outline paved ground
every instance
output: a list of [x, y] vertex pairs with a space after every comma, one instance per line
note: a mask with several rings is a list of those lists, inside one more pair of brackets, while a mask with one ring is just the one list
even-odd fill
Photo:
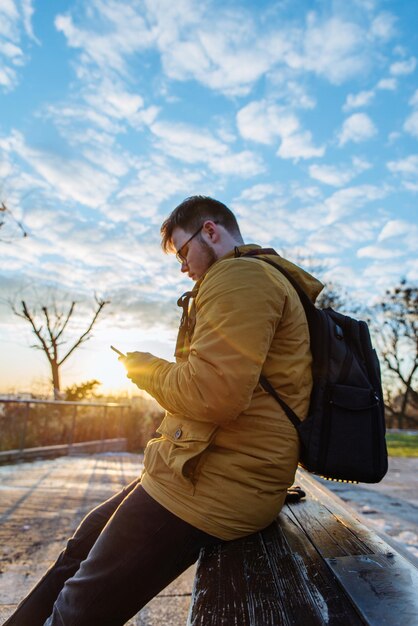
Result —
[[[12, 612], [14, 607], [38, 579], [63, 547], [64, 542], [89, 510], [136, 477], [141, 469], [141, 458], [124, 453], [106, 454], [77, 458], [70, 457], [4, 466], [0, 466], [0, 624]], [[418, 459], [405, 459], [391, 458], [389, 471], [383, 482], [377, 485], [350, 485], [327, 482], [326, 484], [362, 516], [371, 526], [392, 536], [418, 557]], [[185, 626], [194, 572], [192, 568], [165, 590], [129, 622], [129, 626]]]
[[[63, 547], [65, 540], [74, 530], [87, 512], [139, 475], [141, 468], [139, 456], [124, 453], [108, 454], [78, 458], [71, 457], [0, 466], [0, 624], [12, 613], [14, 607], [41, 576]], [[141, 610], [139, 614], [129, 622], [129, 626], [183, 626], [186, 622], [194, 573], [194, 568], [187, 572]]]

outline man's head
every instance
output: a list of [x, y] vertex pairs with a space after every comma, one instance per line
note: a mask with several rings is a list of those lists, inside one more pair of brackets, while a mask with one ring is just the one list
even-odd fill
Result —
[[177, 257], [181, 264], [181, 271], [186, 272], [193, 280], [198, 280], [216, 260], [229, 252], [237, 245], [241, 245], [243, 242], [237, 221], [233, 213], [222, 203], [209, 197], [201, 196], [191, 196], [176, 207], [162, 225], [161, 229], [162, 241], [162, 247], [165, 252], [176, 252]]

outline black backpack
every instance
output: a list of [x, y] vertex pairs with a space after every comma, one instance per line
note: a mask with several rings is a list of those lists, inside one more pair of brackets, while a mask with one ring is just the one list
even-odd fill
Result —
[[290, 407], [281, 399], [271, 384], [264, 376], [259, 377], [261, 386], [275, 398], [298, 431], [301, 445], [300, 464], [308, 471], [332, 480], [373, 483], [380, 481], [387, 472], [388, 464], [385, 436], [385, 421], [379, 362], [371, 342], [369, 330], [366, 322], [353, 319], [330, 308], [322, 309], [317, 308], [289, 272], [273, 261], [257, 255], [264, 254], [277, 254], [274, 250], [257, 249], [243, 255], [255, 257], [277, 268], [290, 282], [298, 294], [305, 311], [309, 327], [312, 357], [313, 384], [308, 415], [305, 420], [300, 420]]

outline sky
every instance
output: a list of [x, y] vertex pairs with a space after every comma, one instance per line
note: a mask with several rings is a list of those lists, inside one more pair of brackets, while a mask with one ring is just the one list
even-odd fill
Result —
[[133, 390], [109, 346], [110, 342], [124, 351], [145, 350], [171, 360], [179, 316], [176, 299], [192, 286], [173, 257], [161, 252], [159, 230], [162, 221], [185, 197], [196, 194], [209, 195], [227, 204], [237, 215], [245, 241], [267, 246], [308, 268], [321, 268], [321, 278], [342, 285], [353, 299], [369, 305], [403, 277], [412, 283], [418, 279], [416, 206], [418, 191], [418, 3], [414, 0], [259, 0], [255, 1], [181, 0], [63, 0], [54, 3], [37, 0], [0, 0], [0, 198], [29, 234], [22, 239], [17, 224], [8, 215], [0, 234], [0, 392], [41, 390], [50, 376], [44, 354], [29, 347], [34, 342], [27, 324], [12, 314], [9, 302], [27, 301], [32, 310], [55, 300], [64, 309], [73, 300], [78, 302], [68, 337], [84, 329], [94, 307], [94, 294], [109, 300], [92, 338], [63, 365], [63, 386], [93, 378], [102, 380], [104, 388]]

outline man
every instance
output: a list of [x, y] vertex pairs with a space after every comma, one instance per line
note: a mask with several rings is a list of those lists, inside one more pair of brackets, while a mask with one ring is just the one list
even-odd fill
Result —
[[[276, 402], [258, 383], [262, 373], [299, 417], [306, 416], [312, 383], [308, 328], [304, 310], [293, 287], [278, 270], [256, 258], [258, 245], [244, 245], [235, 216], [224, 204], [210, 198], [197, 196], [186, 199], [172, 212], [161, 228], [163, 250], [175, 252], [183, 271], [196, 282], [194, 288], [178, 301], [183, 310], [176, 349], [176, 363], [141, 352], [129, 353], [123, 361], [130, 379], [160, 402], [167, 414], [158, 430], [160, 437], [150, 441], [145, 450], [143, 476], [87, 516], [62, 554], [6, 624], [17, 626], [45, 624], [49, 626], [121, 625], [198, 558], [200, 547], [245, 536], [269, 525], [280, 511], [296, 470], [299, 448], [296, 430]], [[270, 251], [272, 258], [294, 276], [313, 300], [323, 286], [307, 273]]]

